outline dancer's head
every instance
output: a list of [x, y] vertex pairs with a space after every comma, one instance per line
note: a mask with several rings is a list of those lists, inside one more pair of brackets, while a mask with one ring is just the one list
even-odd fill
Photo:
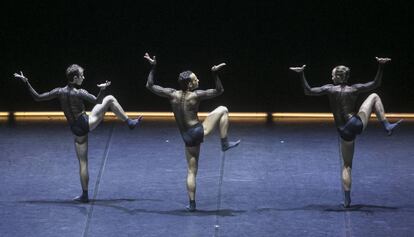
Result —
[[84, 74], [84, 69], [78, 65], [76, 64], [71, 64], [66, 70], [66, 76], [68, 80], [69, 83], [72, 84], [81, 85], [83, 81], [85, 78], [83, 72]]
[[187, 90], [191, 91], [197, 88], [199, 84], [199, 81], [197, 77], [193, 72], [189, 71], [185, 71], [179, 74], [178, 82], [180, 86], [183, 91], [187, 91]]
[[348, 81], [349, 76], [350, 72], [350, 70], [348, 67], [340, 65], [341, 66], [336, 66], [332, 71], [332, 79], [334, 84], [346, 84]]

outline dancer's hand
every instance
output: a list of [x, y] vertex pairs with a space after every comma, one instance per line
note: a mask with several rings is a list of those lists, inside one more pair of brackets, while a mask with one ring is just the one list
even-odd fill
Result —
[[214, 65], [211, 69], [212, 72], [216, 72], [226, 65], [226, 63], [222, 63], [218, 65]]
[[390, 59], [392, 58], [383, 58], [375, 57], [378, 63], [380, 64], [384, 64], [392, 60]]
[[153, 66], [155, 66], [157, 62], [156, 61], [156, 55], [155, 57], [154, 55], [152, 59], [148, 53], [145, 53], [144, 58], [148, 60], [149, 63]]
[[307, 65], [304, 65], [300, 67], [290, 67], [289, 69], [293, 71], [298, 73], [302, 73], [304, 70], [306, 66]]
[[101, 90], [105, 90], [107, 86], [108, 87], [110, 84], [111, 86], [111, 81], [106, 81], [106, 82], [101, 84], [97, 84], [97, 85]]
[[22, 71], [20, 71], [20, 74], [16, 73], [14, 73], [14, 77], [19, 79], [23, 81], [24, 83], [28, 82], [28, 78], [25, 77]]

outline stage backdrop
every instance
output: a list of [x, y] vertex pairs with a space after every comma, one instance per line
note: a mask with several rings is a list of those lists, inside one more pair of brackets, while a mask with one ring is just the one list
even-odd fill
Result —
[[[345, 65], [351, 68], [351, 83], [366, 82], [374, 78], [377, 68], [376, 56], [393, 58], [384, 69], [383, 84], [376, 91], [382, 98], [388, 112], [413, 112], [414, 99], [413, 86], [413, 75], [414, 31], [412, 25], [412, 8], [407, 0], [405, 4], [394, 1], [195, 1], [188, 2], [182, 1], [33, 1], [29, 3], [9, 1], [1, 3], [1, 89], [0, 111], [19, 111], [60, 110], [58, 101], [34, 103], [23, 84], [12, 78], [12, 73], [22, 70], [38, 92], [44, 92], [66, 84], [65, 70], [68, 65], [76, 63], [86, 68], [84, 88], [93, 93], [97, 93], [96, 84], [107, 80], [113, 81], [107, 93], [115, 95], [127, 111], [170, 111], [169, 102], [152, 94], [144, 87], [150, 67], [143, 57], [145, 51], [157, 56], [158, 66], [156, 81], [158, 85], [177, 88], [177, 77], [182, 70], [191, 70], [199, 76], [201, 89], [214, 87], [210, 71], [212, 65], [224, 62], [228, 64], [220, 73], [225, 90], [223, 95], [202, 104], [201, 111], [210, 110], [218, 105], [227, 105], [231, 111], [330, 111], [327, 97], [308, 97], [304, 95], [297, 75], [288, 70], [289, 66], [307, 65], [306, 75], [311, 86], [319, 86], [330, 82], [332, 68], [337, 65]], [[362, 94], [360, 101], [368, 95]]]

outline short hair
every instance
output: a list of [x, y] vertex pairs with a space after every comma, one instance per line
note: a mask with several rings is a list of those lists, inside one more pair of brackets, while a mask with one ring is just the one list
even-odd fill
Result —
[[74, 76], [80, 76], [80, 72], [85, 70], [83, 68], [76, 64], [73, 64], [69, 66], [66, 70], [66, 76], [68, 81], [71, 82], [73, 81]]
[[346, 81], [349, 77], [350, 73], [350, 69], [348, 67], [341, 65], [337, 66], [332, 70], [336, 73], [345, 74], [345, 79]]
[[191, 80], [191, 75], [194, 73], [191, 71], [184, 71], [179, 74], [178, 82], [182, 90], [184, 91], [188, 90], [188, 85]]

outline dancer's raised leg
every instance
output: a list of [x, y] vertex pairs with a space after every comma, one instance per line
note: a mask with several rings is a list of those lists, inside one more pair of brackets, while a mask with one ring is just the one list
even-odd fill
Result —
[[373, 111], [374, 111], [376, 115], [378, 120], [382, 123], [388, 135], [391, 135], [393, 131], [399, 124], [402, 120], [400, 120], [395, 123], [389, 123], [386, 117], [385, 116], [384, 108], [382, 102], [380, 98], [377, 93], [372, 93], [372, 94], [368, 96], [366, 100], [364, 101], [359, 110], [358, 115], [361, 119], [363, 123], [365, 129], [367, 125], [372, 112]]
[[218, 123], [219, 127], [220, 135], [221, 140], [222, 150], [225, 151], [232, 148], [237, 146], [240, 142], [240, 140], [238, 140], [233, 142], [229, 142], [227, 136], [229, 124], [228, 117], [228, 109], [224, 106], [219, 106], [214, 110], [210, 113], [208, 115], [205, 119], [203, 123], [204, 133], [205, 136], [209, 135], [213, 129], [217, 126]]
[[126, 122], [130, 129], [131, 129], [135, 128], [140, 121], [142, 117], [140, 116], [136, 119], [129, 119], [127, 115], [125, 113], [123, 109], [114, 96], [110, 95], [108, 95], [103, 99], [101, 104], [99, 104], [95, 105], [91, 112], [89, 116], [89, 127], [90, 131], [91, 131], [96, 128], [103, 119], [105, 114], [108, 110], [110, 108], [112, 112], [114, 112], [117, 117], [118, 118], [122, 121]]

